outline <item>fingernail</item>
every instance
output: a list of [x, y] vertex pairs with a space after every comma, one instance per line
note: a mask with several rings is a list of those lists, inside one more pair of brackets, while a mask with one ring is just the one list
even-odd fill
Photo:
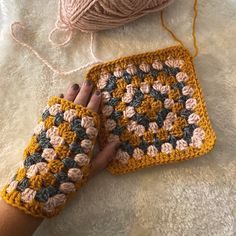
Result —
[[76, 91], [79, 89], [79, 85], [77, 84], [73, 84], [72, 87], [73, 90]]
[[95, 94], [98, 96], [100, 96], [101, 92], [100, 90], [96, 90]]
[[92, 85], [92, 81], [90, 80], [86, 80], [85, 82], [86, 86], [91, 86]]

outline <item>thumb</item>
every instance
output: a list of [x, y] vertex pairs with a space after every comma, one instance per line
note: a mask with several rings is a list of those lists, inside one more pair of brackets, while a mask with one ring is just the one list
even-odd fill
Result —
[[113, 142], [108, 144], [107, 144], [102, 151], [99, 152], [96, 157], [92, 160], [91, 167], [91, 173], [90, 177], [94, 176], [96, 174], [105, 168], [109, 163], [115, 156], [118, 149], [120, 145], [120, 142]]

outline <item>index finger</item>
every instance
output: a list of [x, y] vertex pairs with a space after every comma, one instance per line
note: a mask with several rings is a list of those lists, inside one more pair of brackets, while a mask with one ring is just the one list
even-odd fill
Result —
[[101, 92], [98, 90], [96, 90], [91, 97], [91, 98], [87, 106], [87, 108], [88, 108], [95, 112], [98, 112], [99, 110], [100, 105], [101, 101]]

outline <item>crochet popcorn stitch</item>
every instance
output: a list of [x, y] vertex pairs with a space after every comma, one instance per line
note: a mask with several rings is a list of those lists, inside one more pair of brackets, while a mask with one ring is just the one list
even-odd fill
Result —
[[101, 121], [103, 131], [100, 138], [101, 146], [108, 142], [119, 140], [123, 143], [117, 153], [116, 158], [108, 165], [108, 170], [114, 174], [119, 174], [129, 172], [143, 167], [185, 160], [203, 155], [212, 149], [215, 142], [215, 134], [211, 126], [207, 113], [200, 86], [196, 77], [191, 55], [188, 50], [181, 46], [175, 46], [157, 51], [123, 58], [110, 62], [96, 66], [89, 71], [86, 78], [92, 80], [102, 92], [103, 98]]
[[86, 181], [89, 173], [90, 162], [93, 146], [95, 142], [99, 127], [99, 116], [95, 113], [80, 105], [78, 105], [60, 98], [52, 97], [43, 112], [42, 117], [38, 124], [34, 130], [34, 134], [28, 146], [24, 152], [22, 165], [18, 170], [11, 182], [5, 186], [2, 192], [2, 198], [9, 204], [22, 210], [27, 213], [37, 217], [50, 217], [56, 215], [63, 207], [68, 198]]

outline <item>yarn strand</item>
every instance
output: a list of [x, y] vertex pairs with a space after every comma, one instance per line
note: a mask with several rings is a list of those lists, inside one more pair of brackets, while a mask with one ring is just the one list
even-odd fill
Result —
[[97, 58], [94, 53], [93, 48], [94, 35], [91, 32], [90, 51], [92, 56], [95, 61], [94, 62], [90, 62], [84, 65], [74, 69], [73, 70], [65, 71], [57, 69], [51, 64], [50, 64], [48, 60], [44, 59], [33, 47], [19, 39], [15, 32], [15, 29], [18, 28], [24, 29], [25, 27], [20, 22], [16, 22], [11, 25], [11, 35], [12, 37], [17, 43], [26, 48], [31, 52], [46, 66], [52, 71], [55, 73], [53, 74], [62, 75], [69, 75], [76, 72], [80, 71], [94, 65], [101, 63], [102, 61]]
[[198, 54], [199, 50], [197, 43], [196, 32], [196, 21], [198, 13], [198, 0], [195, 0], [194, 3], [194, 15], [192, 25], [192, 34], [193, 40], [195, 51], [194, 56], [193, 54], [194, 59]]
[[[194, 13], [192, 25], [192, 37], [194, 49], [193, 58], [194, 58], [198, 55], [199, 49], [197, 44], [196, 31], [196, 21], [198, 13], [198, 7], [197, 9], [198, 0], [194, 0], [194, 7], [193, 5]], [[164, 29], [169, 32], [173, 39], [179, 43], [184, 47], [184, 45], [183, 43], [176, 35], [166, 24], [164, 18], [164, 14], [162, 10], [160, 13], [161, 23]]]
[[[60, 43], [55, 42], [52, 38], [54, 33], [59, 30], [58, 29], [59, 28], [54, 28], [49, 34], [48, 38], [49, 42], [53, 45], [60, 46], [58, 47], [66, 46], [71, 40], [73, 36], [73, 31], [71, 30], [63, 30], [65, 32], [69, 32], [69, 34], [65, 40], [64, 42]], [[61, 28], [60, 31], [62, 31], [62, 30]]]
[[175, 34], [165, 23], [164, 18], [164, 14], [162, 10], [160, 13], [160, 14], [162, 26], [163, 26], [165, 30], [166, 30], [170, 33], [174, 40], [178, 42], [184, 47], [184, 44], [183, 43]]

